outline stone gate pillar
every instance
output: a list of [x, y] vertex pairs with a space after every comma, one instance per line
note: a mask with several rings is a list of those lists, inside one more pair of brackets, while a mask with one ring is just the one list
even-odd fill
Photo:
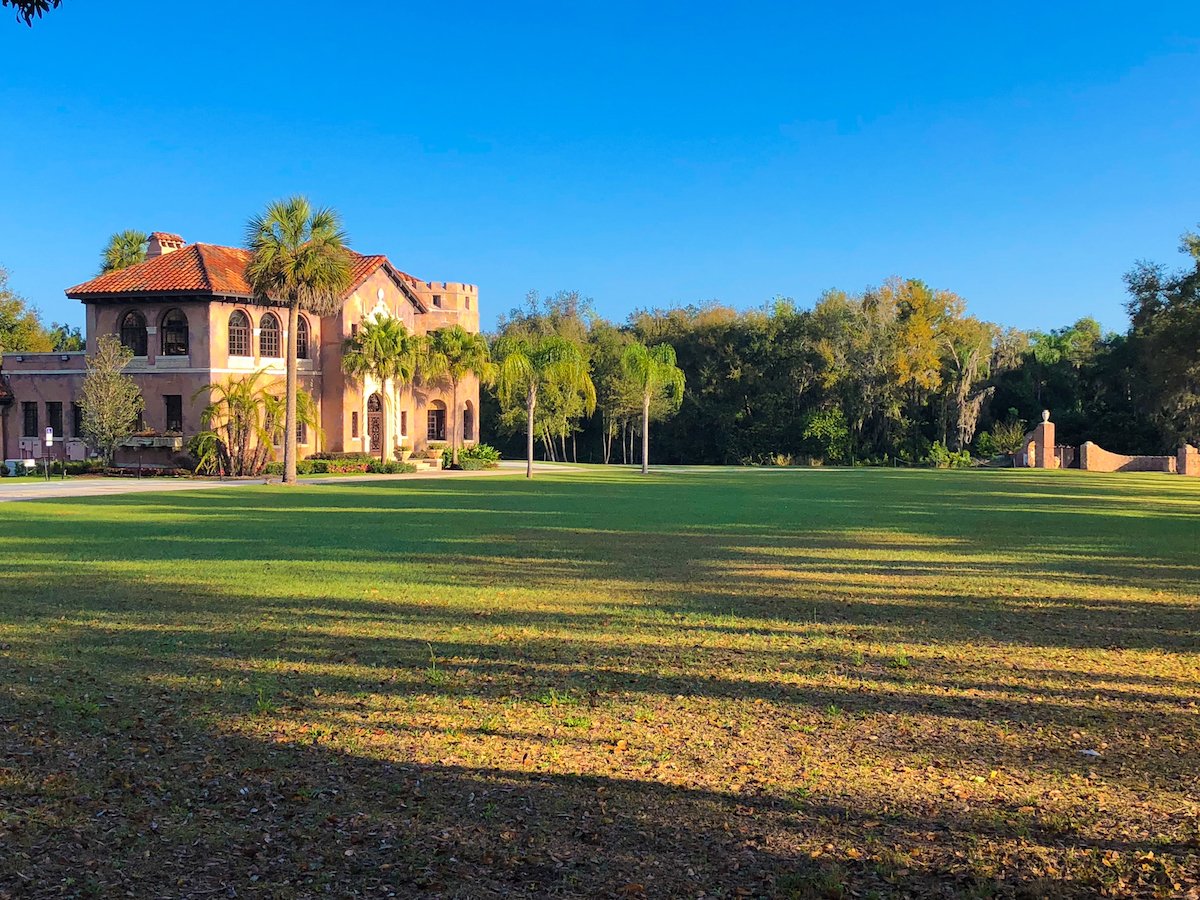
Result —
[[1030, 464], [1037, 468], [1058, 468], [1058, 462], [1055, 452], [1055, 425], [1049, 418], [1049, 411], [1045, 410], [1042, 414], [1042, 422], [1035, 427], [1033, 434], [1033, 441], [1035, 449], [1035, 457]]
[[1185, 443], [1179, 449], [1177, 455], [1177, 466], [1176, 470], [1178, 474], [1189, 476], [1200, 476], [1200, 451], [1195, 447]]

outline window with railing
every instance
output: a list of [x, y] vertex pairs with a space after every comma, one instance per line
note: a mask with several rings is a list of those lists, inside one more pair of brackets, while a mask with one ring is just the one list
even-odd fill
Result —
[[119, 328], [119, 335], [122, 345], [129, 349], [135, 357], [145, 357], [147, 353], [148, 339], [147, 328], [145, 316], [141, 312], [134, 310], [130, 310], [122, 317]]
[[160, 327], [161, 341], [161, 354], [165, 356], [183, 356], [188, 354], [188, 321], [185, 314], [180, 309], [174, 309], [167, 312], [164, 316]]

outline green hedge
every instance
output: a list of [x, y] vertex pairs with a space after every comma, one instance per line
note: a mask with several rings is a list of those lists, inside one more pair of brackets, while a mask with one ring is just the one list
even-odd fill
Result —
[[[330, 474], [352, 474], [361, 473], [384, 474], [405, 474], [414, 472], [418, 469], [414, 464], [403, 462], [380, 462], [377, 458], [371, 457], [356, 458], [362, 455], [358, 455], [354, 458], [322, 459], [311, 457], [297, 462], [297, 475]], [[266, 475], [283, 475], [283, 462], [272, 462], [267, 465]]]
[[[463, 447], [459, 449], [459, 468], [466, 470], [475, 470], [495, 468], [499, 466], [500, 454], [497, 449], [487, 444], [478, 444], [473, 446]], [[452, 464], [452, 453], [451, 449], [444, 449], [442, 455], [442, 468], [450, 468]]]

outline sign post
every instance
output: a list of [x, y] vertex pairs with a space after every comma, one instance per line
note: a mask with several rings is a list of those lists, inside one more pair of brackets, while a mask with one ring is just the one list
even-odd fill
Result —
[[50, 450], [53, 444], [53, 430], [51, 426], [46, 426], [44, 434], [43, 451], [44, 449], [45, 477], [49, 482], [49, 470]]

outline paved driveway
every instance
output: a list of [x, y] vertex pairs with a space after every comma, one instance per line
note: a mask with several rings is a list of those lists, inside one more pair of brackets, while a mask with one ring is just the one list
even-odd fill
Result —
[[[262, 478], [219, 481], [221, 480], [152, 477], [143, 479], [131, 478], [71, 478], [64, 481], [59, 478], [46, 479], [27, 476], [0, 479], [0, 503], [6, 502], [66, 498], [80, 498], [145, 492], [195, 490], [261, 485], [268, 483]], [[336, 476], [305, 478], [301, 483], [310, 484], [350, 483], [435, 478], [457, 478], [509, 474], [524, 471], [525, 463], [520, 461], [503, 461], [499, 469], [466, 471], [443, 471], [427, 470], [409, 474]], [[535, 472], [570, 471], [572, 467], [566, 465], [535, 463]]]
[[262, 485], [264, 481], [259, 479], [228, 481], [217, 481], [168, 478], [75, 478], [64, 480], [54, 478], [47, 480], [30, 477], [0, 479], [0, 502], [48, 499], [70, 497], [86, 497], [145, 492], [191, 490], [239, 486], [250, 484]]

